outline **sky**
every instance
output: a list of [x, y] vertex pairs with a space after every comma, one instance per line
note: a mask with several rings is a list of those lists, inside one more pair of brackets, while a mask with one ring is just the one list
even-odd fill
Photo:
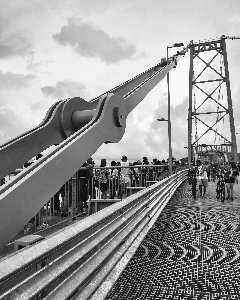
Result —
[[[12, 1], [0, 0], [0, 145], [41, 123], [48, 110], [56, 101], [74, 97], [80, 97], [88, 101], [157, 64], [165, 57], [167, 47], [180, 42], [187, 46], [192, 39], [194, 42], [217, 38], [223, 35], [240, 37], [240, 0], [172, 0], [168, 1], [162, 0], [57, 0], [24, 0]], [[156, 118], [167, 117], [167, 82], [165, 77], [128, 116], [125, 134], [118, 144], [104, 144], [91, 156], [97, 161], [104, 157], [108, 161], [119, 160], [124, 153], [132, 162], [145, 156], [151, 159], [168, 159], [168, 145], [167, 122], [158, 122]], [[170, 73], [171, 112], [172, 128], [172, 149], [174, 158], [187, 157], [187, 141], [188, 129], [187, 125], [189, 89], [189, 55], [186, 55]], [[240, 131], [239, 79], [240, 69], [240, 40], [226, 40], [236, 132]], [[229, 126], [228, 119], [217, 128], [227, 134]], [[178, 49], [173, 48], [168, 50], [171, 57]], [[240, 135], [237, 135], [238, 152], [240, 152]], [[223, 88], [216, 97], [221, 94], [222, 102], [225, 95]], [[196, 93], [196, 102], [201, 100], [202, 95]], [[196, 68], [201, 68], [201, 62], [197, 61]], [[218, 70], [221, 62], [215, 62]], [[211, 142], [214, 136], [204, 141]], [[199, 135], [203, 129], [199, 125]], [[216, 115], [212, 119], [216, 119]]]

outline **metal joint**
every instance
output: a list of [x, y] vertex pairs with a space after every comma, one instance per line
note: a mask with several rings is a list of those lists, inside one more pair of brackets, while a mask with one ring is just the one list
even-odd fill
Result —
[[117, 127], [123, 127], [124, 125], [124, 115], [123, 111], [121, 107], [115, 107], [113, 111], [114, 117], [116, 124]]

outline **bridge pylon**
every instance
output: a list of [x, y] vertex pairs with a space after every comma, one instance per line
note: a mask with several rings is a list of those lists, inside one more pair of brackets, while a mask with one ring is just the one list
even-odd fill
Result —
[[[189, 46], [190, 52], [189, 87], [188, 131], [188, 161], [190, 166], [192, 160], [204, 156], [204, 152], [210, 155], [223, 153], [226, 159], [226, 151], [233, 161], [237, 162], [237, 149], [232, 102], [227, 56], [226, 43], [226, 37], [222, 35], [220, 39], [198, 42], [196, 43], [192, 41]], [[225, 128], [224, 118], [229, 115], [229, 127]], [[193, 129], [195, 129], [195, 137], [193, 140]]]

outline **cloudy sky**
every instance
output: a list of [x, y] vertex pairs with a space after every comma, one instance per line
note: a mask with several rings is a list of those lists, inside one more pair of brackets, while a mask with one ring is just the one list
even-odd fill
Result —
[[[161, 58], [166, 56], [166, 47], [178, 42], [189, 44], [190, 40], [196, 41], [215, 38], [223, 35], [240, 37], [240, 0], [173, 0], [169, 1], [163, 0], [60, 0], [56, 1], [24, 0], [12, 1], [0, 0], [0, 136], [1, 144], [39, 124], [44, 117], [49, 107], [56, 101], [77, 96], [90, 100], [151, 67], [160, 62]], [[156, 118], [167, 117], [167, 89], [166, 78], [161, 82], [128, 117], [126, 133], [118, 144], [102, 145], [92, 157], [96, 160], [106, 157], [108, 161], [115, 159], [119, 160], [124, 153], [131, 161], [144, 157], [166, 159], [168, 154], [167, 122], [156, 122]], [[172, 130], [172, 139], [173, 157], [186, 157], [187, 135], [188, 87], [189, 58], [188, 54], [170, 74]], [[227, 47], [236, 132], [240, 131], [239, 79], [240, 69], [240, 40], [227, 40]], [[220, 124], [218, 130], [226, 131], [228, 120]], [[223, 102], [224, 91], [216, 91], [217, 98], [220, 94]], [[240, 151], [240, 134], [236, 140]], [[171, 55], [175, 54], [175, 49], [169, 49]], [[220, 61], [215, 64], [219, 71]], [[196, 94], [197, 102], [202, 96]]]

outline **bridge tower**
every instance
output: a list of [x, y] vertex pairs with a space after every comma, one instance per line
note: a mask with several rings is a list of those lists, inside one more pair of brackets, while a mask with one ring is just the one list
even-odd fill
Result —
[[[237, 150], [234, 121], [230, 84], [227, 55], [226, 46], [226, 37], [222, 36], [220, 39], [195, 43], [191, 40], [190, 47], [190, 59], [189, 82], [189, 100], [188, 123], [188, 157], [190, 166], [192, 159], [200, 158], [203, 156], [210, 158], [210, 162], [218, 154], [237, 162]], [[229, 122], [224, 122], [225, 116], [229, 116]], [[193, 134], [193, 129], [196, 132]]]

